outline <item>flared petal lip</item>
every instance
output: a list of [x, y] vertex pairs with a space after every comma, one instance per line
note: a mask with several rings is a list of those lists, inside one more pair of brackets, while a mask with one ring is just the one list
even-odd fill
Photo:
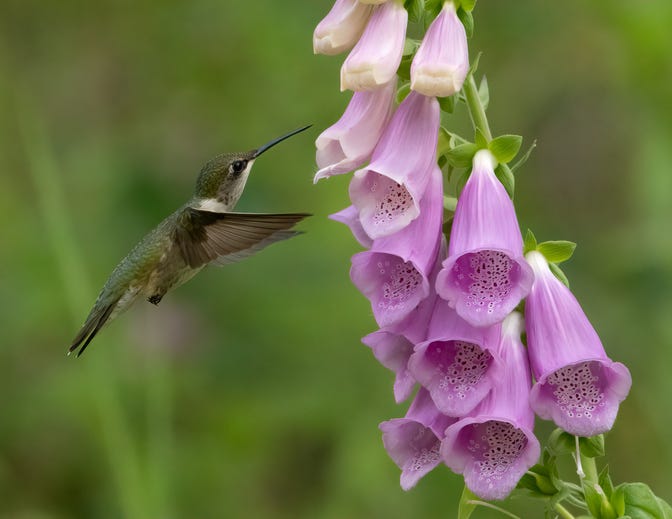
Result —
[[[607, 432], [613, 425], [613, 419], [599, 424], [590, 420], [578, 420], [570, 425], [557, 423], [555, 416], [558, 412], [558, 406], [554, 403], [548, 401], [540, 394], [549, 376], [558, 370], [554, 370], [542, 375], [532, 388], [530, 394], [530, 405], [534, 411], [540, 418], [553, 421], [560, 427], [574, 435], [588, 437]], [[627, 396], [630, 390], [632, 382], [631, 375], [626, 366], [621, 363], [612, 361], [603, 357], [585, 357], [563, 367], [573, 366], [587, 362], [598, 362], [613, 375], [612, 383], [606, 389], [610, 396], [616, 400], [615, 405], [618, 406]], [[612, 414], [615, 420], [616, 412]]]
[[[480, 327], [489, 326], [501, 322], [530, 291], [534, 280], [533, 270], [524, 258], [521, 252], [515, 253], [509, 249], [485, 247], [481, 247], [462, 251], [458, 254], [450, 255], [443, 263], [442, 268], [437, 277], [435, 288], [438, 295], [449, 302], [449, 306], [456, 309], [458, 315], [474, 326]], [[453, 297], [455, 292], [448, 279], [456, 261], [466, 254], [478, 253], [482, 251], [489, 251], [500, 252], [507, 255], [511, 260], [516, 262], [521, 271], [521, 278], [509, 295], [508, 301], [515, 300], [515, 304], [509, 309], [507, 304], [503, 310], [491, 315], [485, 314], [474, 315], [465, 313], [462, 307], [461, 298]]]
[[[459, 474], [463, 474], [467, 465], [472, 459], [470, 454], [464, 449], [455, 449], [455, 443], [457, 442], [460, 431], [465, 427], [474, 424], [484, 423], [488, 421], [496, 421], [510, 424], [524, 433], [527, 439], [526, 445], [516, 463], [525, 467], [520, 473], [520, 477], [539, 460], [541, 452], [540, 444], [533, 431], [509, 418], [495, 415], [480, 415], [476, 417], [466, 417], [448, 427], [445, 432], [445, 437], [442, 442], [440, 451], [442, 460], [450, 469]], [[487, 494], [479, 492], [472, 488], [472, 491], [484, 499], [503, 499], [514, 489], [510, 489], [506, 492], [494, 490]]]

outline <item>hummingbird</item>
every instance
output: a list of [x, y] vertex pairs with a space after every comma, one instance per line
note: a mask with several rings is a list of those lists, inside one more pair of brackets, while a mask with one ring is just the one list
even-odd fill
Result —
[[266, 151], [280, 142], [310, 127], [310, 125], [289, 132], [251, 151], [221, 154], [208, 161], [202, 168], [197, 179], [193, 197], [154, 228], [120, 262], [108, 278], [87, 318], [71, 344], [68, 355], [76, 350], [78, 358], [102, 328], [142, 297], [157, 306], [166, 293], [189, 280], [207, 265], [224, 265], [236, 262], [252, 255], [271, 244], [302, 233], [291, 228], [310, 214], [306, 213], [273, 214], [232, 212], [243, 192], [248, 177], [255, 160]]

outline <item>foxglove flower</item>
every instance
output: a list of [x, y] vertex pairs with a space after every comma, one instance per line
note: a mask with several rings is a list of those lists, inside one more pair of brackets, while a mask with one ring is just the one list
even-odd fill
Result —
[[369, 160], [378, 141], [392, 113], [396, 84], [396, 78], [374, 90], [366, 92], [355, 92], [343, 115], [335, 124], [323, 131], [316, 140], [316, 162], [320, 169], [314, 177], [314, 181], [334, 175], [348, 172], [360, 167]]
[[432, 171], [436, 168], [435, 160], [440, 114], [439, 106], [436, 99], [411, 92], [398, 108], [383, 133], [374, 151], [371, 162], [366, 168], [356, 171], [350, 184], [349, 191], [353, 205], [358, 209], [362, 226], [368, 235], [375, 239], [390, 235], [399, 231], [420, 215], [420, 201]]
[[421, 389], [408, 410], [405, 418], [389, 420], [381, 423], [379, 427], [383, 433], [383, 443], [388, 454], [402, 471], [400, 479], [401, 486], [404, 490], [408, 490], [416, 485], [418, 481], [440, 463], [440, 445], [446, 428], [456, 420], [443, 415], [434, 405], [428, 393]]
[[346, 59], [341, 69], [341, 91], [348, 89], [356, 91], [375, 89], [381, 85], [387, 83], [395, 77], [403, 52], [408, 15], [400, 0], [391, 0], [375, 8], [361, 37]]
[[491, 389], [497, 361], [495, 352], [499, 341], [499, 325], [486, 328], [477, 328], [472, 326], [458, 316], [443, 299], [437, 298], [426, 341], [418, 344], [408, 363], [409, 370], [413, 377], [429, 391], [436, 406], [445, 414], [452, 416], [463, 416], [476, 407]]
[[420, 203], [421, 207], [420, 216], [410, 225], [395, 235], [375, 240], [370, 251], [361, 252], [352, 257], [351, 278], [354, 285], [370, 300], [374, 316], [379, 326], [384, 327], [400, 322], [424, 299], [429, 295], [430, 288], [428, 278], [434, 265], [440, 243], [443, 206], [442, 173], [436, 165], [425, 193]]
[[430, 25], [412, 62], [411, 69], [411, 89], [428, 96], [446, 97], [454, 94], [460, 90], [469, 69], [469, 61], [466, 31], [456, 14], [455, 5], [449, 1], [444, 3], [442, 10]]
[[624, 400], [631, 388], [631, 375], [623, 364], [611, 361], [607, 356], [599, 338], [576, 299], [566, 286], [553, 275], [544, 256], [535, 250], [527, 254], [527, 259], [534, 271], [535, 281], [526, 302], [526, 326], [530, 361], [536, 381], [531, 393], [531, 405], [540, 418], [553, 420], [557, 426], [574, 435], [581, 436], [591, 436], [606, 432], [613, 426], [620, 402]]
[[371, 6], [366, 5], [356, 0], [336, 0], [332, 8], [325, 18], [317, 26], [313, 35], [313, 48], [315, 54], [335, 55], [352, 48], [357, 42], [363, 33], [372, 10]]
[[498, 352], [502, 362], [490, 393], [471, 413], [446, 429], [441, 448], [442, 459], [454, 472], [464, 474], [465, 484], [473, 493], [486, 500], [504, 499], [515, 487], [519, 480], [529, 468], [535, 464], [540, 454], [540, 445], [533, 433], [534, 414], [529, 404], [529, 392], [531, 381], [526, 352], [520, 340], [522, 321], [519, 313], [512, 313], [502, 324], [502, 335]]
[[408, 367], [408, 361], [413, 352], [415, 344], [422, 342], [426, 338], [429, 321], [433, 311], [435, 294], [431, 294], [425, 299], [400, 323], [381, 329], [362, 338], [362, 342], [371, 348], [375, 357], [382, 365], [395, 373], [394, 391], [395, 401], [399, 403], [407, 399], [410, 395], [416, 382], [415, 378], [411, 374]]
[[454, 307], [459, 315], [474, 326], [486, 326], [502, 321], [528, 293], [533, 281], [533, 272], [522, 256], [522, 239], [513, 204], [494, 172], [495, 159], [488, 150], [479, 150], [473, 158], [473, 170], [458, 200], [449, 243], [449, 254], [437, 279], [436, 292]]
[[347, 225], [350, 229], [353, 235], [359, 244], [366, 248], [370, 248], [374, 242], [365, 232], [359, 220], [357, 209], [352, 205], [336, 213], [329, 215], [329, 218], [333, 220]]

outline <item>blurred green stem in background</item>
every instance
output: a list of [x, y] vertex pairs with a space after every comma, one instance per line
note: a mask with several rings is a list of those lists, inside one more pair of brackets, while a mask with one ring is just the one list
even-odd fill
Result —
[[[51, 151], [46, 127], [29, 100], [17, 94], [16, 101], [18, 123], [25, 154], [37, 197], [37, 204], [41, 213], [46, 239], [53, 255], [54, 269], [62, 279], [66, 302], [72, 316], [73, 330], [78, 325], [90, 303], [91, 290], [70, 222], [66, 202], [59, 180], [59, 171]], [[102, 435], [110, 466], [120, 499], [123, 517], [130, 519], [143, 519], [160, 516], [150, 512], [148, 494], [144, 490], [139, 457], [133, 441], [130, 429], [119, 400], [118, 379], [115, 371], [105, 364], [106, 360], [102, 355], [88, 355], [85, 361], [67, 360], [80, 363], [79, 368], [86, 372], [85, 385], [81, 393], [89, 396], [99, 418]], [[149, 387], [150, 419], [153, 426], [151, 432], [156, 433], [165, 413], [165, 403], [162, 399], [165, 392], [164, 374], [153, 378], [154, 384]], [[153, 496], [166, 496], [165, 481], [158, 482], [159, 478], [165, 478], [166, 471], [161, 468], [152, 472]], [[156, 463], [163, 452], [152, 452], [151, 460]], [[161, 505], [154, 503], [155, 511], [166, 512]], [[65, 363], [66, 344], [63, 344], [63, 355]]]

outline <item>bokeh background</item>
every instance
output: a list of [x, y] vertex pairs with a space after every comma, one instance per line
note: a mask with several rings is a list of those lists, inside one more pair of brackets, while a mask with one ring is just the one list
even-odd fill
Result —
[[[347, 177], [335, 178], [313, 186], [315, 136], [339, 117], [350, 96], [337, 88], [341, 59], [312, 55], [311, 30], [331, 6], [330, 1], [113, 0], [81, 1], [1, 0], [0, 17], [0, 519], [101, 518], [454, 518], [462, 481], [441, 466], [409, 493], [399, 490], [398, 471], [382, 448], [377, 423], [406, 412], [391, 399], [392, 374], [377, 364], [359, 338], [376, 328], [367, 302], [348, 281], [349, 256], [359, 249], [346, 228], [325, 218], [347, 204]], [[593, 2], [520, 0], [516, 2], [478, 2], [471, 53], [484, 52], [479, 66], [491, 85], [490, 120], [494, 133], [518, 133], [539, 145], [518, 177], [516, 198], [521, 226], [532, 228], [540, 240], [569, 239], [579, 243], [576, 255], [564, 268], [611, 356], [629, 365], [635, 384], [606, 443], [615, 481], [647, 481], [660, 496], [672, 501], [672, 405], [672, 238], [672, 80], [670, 27], [672, 6], [668, 0]], [[308, 234], [273, 247], [245, 262], [222, 269], [208, 269], [155, 307], [141, 303], [106, 329], [78, 361], [64, 353], [109, 272], [142, 235], [190, 196], [201, 163], [219, 152], [250, 149], [307, 122], [315, 125], [258, 160], [239, 208], [249, 211], [311, 211], [315, 216], [301, 226]], [[523, 518], [542, 517], [541, 508], [519, 499], [509, 506]], [[466, 134], [467, 120], [462, 108], [448, 123]], [[537, 425], [542, 438], [551, 430], [547, 424]], [[473, 517], [496, 517], [481, 509]]]

